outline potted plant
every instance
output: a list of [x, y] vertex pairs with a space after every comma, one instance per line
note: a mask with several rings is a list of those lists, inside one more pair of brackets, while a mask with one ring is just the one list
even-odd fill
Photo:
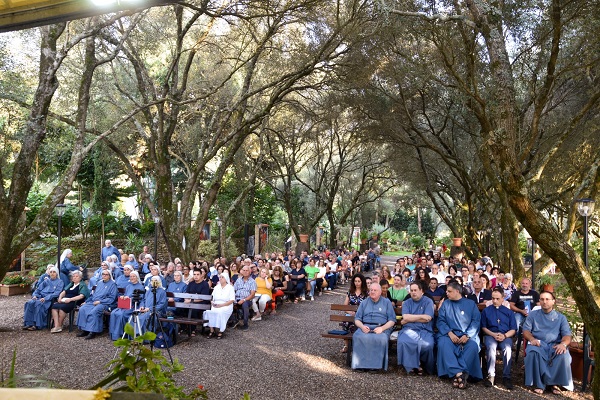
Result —
[[307, 234], [299, 234], [299, 239], [301, 243], [307, 243], [309, 239], [309, 235]]
[[544, 291], [553, 292], [554, 292], [554, 287], [558, 280], [558, 275], [544, 274], [539, 274], [536, 280], [537, 287]]
[[361, 229], [360, 235], [360, 239], [362, 244], [366, 244], [368, 237], [368, 233], [366, 231], [362, 230]]
[[13, 274], [5, 276], [0, 285], [0, 295], [7, 296], [17, 295], [26, 293], [29, 291], [32, 284], [36, 279], [34, 276], [30, 275]]
[[461, 247], [462, 245], [462, 238], [458, 237], [459, 238], [452, 238], [452, 245], [455, 247]]
[[389, 240], [391, 236], [391, 234], [388, 229], [381, 234], [381, 238], [383, 243], [388, 243]]

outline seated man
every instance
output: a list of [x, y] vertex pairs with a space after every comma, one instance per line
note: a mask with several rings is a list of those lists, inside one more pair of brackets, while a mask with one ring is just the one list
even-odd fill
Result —
[[414, 282], [410, 285], [410, 299], [406, 300], [402, 303], [402, 322], [403, 328], [399, 333], [397, 341], [397, 353], [398, 365], [402, 365], [408, 372], [414, 372], [419, 375], [423, 375], [423, 367], [429, 374], [433, 374], [435, 370], [433, 325], [434, 309], [434, 303], [430, 298], [424, 295], [424, 281]]
[[472, 283], [473, 292], [466, 297], [476, 302], [477, 304], [482, 303], [486, 301], [492, 300], [492, 295], [491, 291], [483, 287], [483, 281], [479, 274], [474, 274], [473, 278]]
[[571, 358], [568, 348], [572, 335], [566, 317], [562, 314], [553, 309], [555, 302], [554, 293], [543, 291], [540, 295], [540, 302], [541, 308], [530, 312], [523, 325], [523, 338], [528, 341], [527, 352], [525, 359], [525, 386], [535, 386], [534, 392], [541, 395], [548, 385], [554, 394], [560, 394], [560, 385], [569, 390], [573, 390], [573, 384], [571, 368]]
[[244, 265], [240, 271], [241, 278], [237, 279], [234, 285], [235, 295], [235, 303], [242, 307], [243, 313], [243, 323], [242, 330], [246, 332], [249, 328], [248, 324], [249, 312], [252, 302], [252, 300], [255, 296], [257, 288], [255, 280], [250, 277], [251, 271], [250, 266]]
[[486, 347], [486, 358], [488, 366], [488, 376], [484, 384], [487, 388], [494, 386], [496, 362], [496, 350], [499, 347], [503, 355], [503, 384], [508, 390], [512, 390], [514, 387], [511, 381], [512, 351], [512, 337], [514, 337], [517, 329], [516, 320], [512, 311], [503, 305], [504, 297], [503, 289], [497, 286], [492, 292], [492, 305], [487, 307], [482, 311], [481, 318], [481, 329], [485, 335], [484, 340]]
[[432, 297], [443, 297], [445, 293], [445, 290], [438, 285], [438, 279], [434, 277], [430, 278], [429, 286], [425, 293], [430, 295]]
[[514, 292], [509, 300], [510, 304], [510, 309], [515, 312], [515, 316], [518, 327], [520, 327], [530, 311], [536, 306], [539, 305], [540, 295], [535, 290], [531, 289], [531, 281], [528, 277], [521, 280], [521, 289]]
[[118, 290], [116, 285], [112, 278], [111, 272], [107, 269], [101, 272], [101, 279], [97, 284], [91, 296], [80, 306], [78, 315], [77, 324], [81, 331], [75, 336], [80, 337], [85, 337], [85, 339], [92, 339], [103, 331], [103, 315], [105, 310], [112, 308], [116, 305]]
[[461, 284], [452, 280], [447, 286], [446, 292], [447, 298], [442, 304], [439, 310], [437, 323], [438, 331], [438, 351], [437, 356], [438, 376], [453, 378], [453, 387], [463, 389], [467, 388], [467, 380], [470, 376], [479, 380], [483, 378], [479, 358], [479, 341], [480, 313], [477, 306], [474, 302], [463, 297]]
[[380, 285], [376, 283], [372, 283], [369, 290], [369, 297], [361, 302], [355, 314], [355, 324], [357, 328], [353, 335], [353, 340], [352, 369], [382, 369], [387, 370], [388, 364], [388, 348], [389, 338], [396, 322], [396, 317], [392, 302], [381, 297], [382, 291]]

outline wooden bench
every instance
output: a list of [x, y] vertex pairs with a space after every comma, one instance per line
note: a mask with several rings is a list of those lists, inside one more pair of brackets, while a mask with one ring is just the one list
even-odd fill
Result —
[[[330, 316], [330, 321], [342, 323], [354, 323], [355, 318], [354, 315], [344, 315], [350, 312], [355, 312], [359, 307], [355, 305], [331, 304], [331, 309], [332, 313]], [[341, 339], [345, 341], [347, 346], [346, 361], [347, 366], [351, 366], [352, 352], [352, 333], [348, 332], [347, 334], [333, 334], [328, 332], [320, 335], [325, 338]], [[402, 328], [401, 321], [402, 307], [401, 305], [394, 308], [397, 316], [401, 318], [397, 318], [395, 328]], [[340, 314], [339, 311], [344, 312], [344, 314]]]
[[179, 341], [179, 325], [188, 325], [188, 338], [191, 337], [191, 326], [193, 325], [198, 326], [199, 325], [203, 327], [204, 323], [208, 322], [207, 320], [200, 318], [193, 318], [192, 315], [194, 310], [202, 311], [211, 309], [210, 300], [211, 302], [213, 296], [209, 295], [182, 293], [175, 293], [167, 292], [167, 297], [187, 300], [191, 300], [191, 302], [179, 302], [169, 301], [168, 307], [174, 307], [178, 310], [187, 310], [187, 317], [183, 316], [175, 315], [171, 317], [163, 317], [159, 318], [160, 322], [174, 323], [177, 325], [173, 339], [173, 344], [177, 344]]

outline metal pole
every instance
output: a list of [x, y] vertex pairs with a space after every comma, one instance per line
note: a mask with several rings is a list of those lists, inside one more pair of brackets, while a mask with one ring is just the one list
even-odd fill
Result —
[[62, 219], [62, 215], [58, 215], [58, 224], [57, 235], [58, 239], [57, 244], [57, 265], [60, 271], [60, 266], [61, 246], [61, 233]]
[[157, 216], [154, 220], [155, 222], [155, 226], [154, 245], [154, 258], [155, 264], [157, 261], [157, 256], [158, 236], [158, 229], [160, 221], [160, 220]]
[[220, 259], [222, 255], [221, 242], [221, 225], [222, 224], [218, 223], [218, 256]]
[[584, 233], [583, 252], [583, 261], [587, 271], [588, 268], [588, 214], [584, 215]]
[[535, 289], [535, 272], [534, 268], [535, 264], [535, 247], [536, 245], [534, 240], [533, 238], [531, 239], [532, 247], [531, 245], [532, 253], [531, 269], [532, 277], [532, 289]]

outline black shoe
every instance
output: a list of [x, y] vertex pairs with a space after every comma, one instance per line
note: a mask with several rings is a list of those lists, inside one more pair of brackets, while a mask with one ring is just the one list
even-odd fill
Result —
[[247, 331], [249, 330], [249, 326], [247, 325], [243, 325], [245, 326], [242, 326], [241, 330], [243, 331]]
[[513, 390], [514, 389], [514, 385], [512, 383], [510, 378], [503, 378], [503, 380], [502, 382], [504, 387], [509, 390]]
[[87, 340], [94, 339], [97, 335], [98, 334], [94, 332], [90, 332], [85, 338], [85, 340]]
[[77, 337], [84, 337], [89, 335], [89, 332], [85, 331], [82, 331], [75, 336]]
[[491, 376], [487, 376], [489, 377], [484, 380], [484, 386], [487, 387], [493, 387], [494, 385], [494, 381], [495, 377]]

